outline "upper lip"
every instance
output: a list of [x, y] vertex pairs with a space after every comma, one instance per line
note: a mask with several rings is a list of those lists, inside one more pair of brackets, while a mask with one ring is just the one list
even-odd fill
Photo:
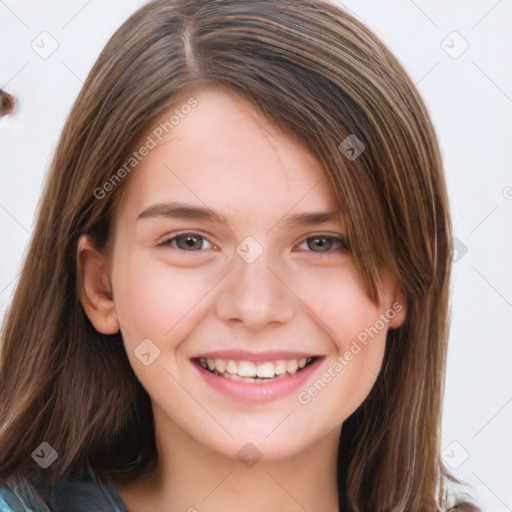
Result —
[[205, 358], [206, 359], [219, 359], [245, 361], [250, 361], [255, 363], [259, 362], [300, 359], [320, 356], [317, 354], [308, 352], [290, 351], [277, 351], [255, 352], [250, 352], [237, 349], [231, 350], [223, 350], [206, 352], [199, 354], [191, 359]]

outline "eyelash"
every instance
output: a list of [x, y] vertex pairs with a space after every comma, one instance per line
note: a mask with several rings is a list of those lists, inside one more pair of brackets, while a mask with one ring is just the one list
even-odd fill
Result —
[[[310, 236], [302, 240], [299, 245], [301, 245], [312, 239], [323, 239], [339, 243], [339, 250], [346, 253], [349, 249], [349, 244], [347, 238], [344, 236], [337, 236], [319, 234]], [[182, 232], [173, 235], [175, 236], [169, 238], [158, 244], [159, 247], [171, 246], [183, 252], [204, 252], [201, 250], [197, 250], [187, 251], [173, 245], [172, 242], [179, 238], [184, 237], [188, 235], [206, 240], [212, 245], [206, 237], [197, 232]], [[318, 252], [310, 250], [303, 251], [305, 252], [309, 252], [314, 255], [320, 257], [324, 257], [335, 252], [333, 248], [332, 250]]]

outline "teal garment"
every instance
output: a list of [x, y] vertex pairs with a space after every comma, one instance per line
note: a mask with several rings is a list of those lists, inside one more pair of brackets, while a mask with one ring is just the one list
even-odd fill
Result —
[[128, 512], [116, 488], [105, 478], [98, 477], [98, 479], [67, 479], [58, 483], [50, 496], [42, 493], [48, 504], [48, 509], [37, 506], [27, 497], [18, 498], [9, 486], [0, 486], [0, 512], [44, 512], [48, 510], [52, 512]]

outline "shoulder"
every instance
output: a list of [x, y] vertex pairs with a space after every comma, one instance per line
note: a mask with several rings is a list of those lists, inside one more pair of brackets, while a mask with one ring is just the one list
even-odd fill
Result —
[[40, 492], [47, 505], [34, 506], [34, 502], [27, 497], [20, 497], [9, 487], [5, 485], [0, 487], [0, 512], [128, 512], [116, 488], [105, 478], [93, 477], [84, 479], [68, 478], [58, 482], [50, 493]]
[[0, 488], [0, 512], [23, 512], [30, 511], [30, 508], [24, 505], [10, 487], [6, 485], [2, 485]]

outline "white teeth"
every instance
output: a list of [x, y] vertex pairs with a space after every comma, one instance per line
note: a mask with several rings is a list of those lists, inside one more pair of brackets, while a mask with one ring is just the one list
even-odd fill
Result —
[[215, 367], [220, 373], [224, 373], [224, 372], [226, 369], [226, 364], [224, 360], [220, 359], [215, 359], [214, 364], [215, 362]]
[[286, 362], [284, 361], [277, 361], [275, 365], [274, 371], [276, 375], [282, 375], [286, 373]]
[[287, 362], [286, 367], [288, 373], [293, 374], [297, 371], [298, 367], [298, 365], [297, 360], [291, 360]]
[[261, 378], [273, 378], [275, 374], [274, 364], [271, 362], [267, 362], [269, 363], [265, 363], [258, 365], [257, 370], [257, 376]]
[[251, 362], [247, 361], [240, 361], [238, 364], [238, 375], [244, 377], [255, 377], [257, 374], [257, 368], [255, 364]]
[[252, 381], [256, 382], [283, 376], [286, 374], [293, 375], [312, 361], [312, 358], [306, 358], [286, 360], [269, 361], [256, 364], [250, 361], [244, 360], [239, 361], [231, 360], [204, 358], [200, 358], [199, 363], [204, 367], [217, 374], [226, 377], [231, 377], [235, 380]]
[[233, 375], [237, 374], [238, 370], [238, 366], [235, 360], [229, 360], [227, 363], [226, 368], [227, 372]]
[[233, 374], [235, 375], [230, 375], [229, 378], [233, 380], [239, 381], [243, 382], [248, 380], [247, 379], [239, 376], [238, 374]]

